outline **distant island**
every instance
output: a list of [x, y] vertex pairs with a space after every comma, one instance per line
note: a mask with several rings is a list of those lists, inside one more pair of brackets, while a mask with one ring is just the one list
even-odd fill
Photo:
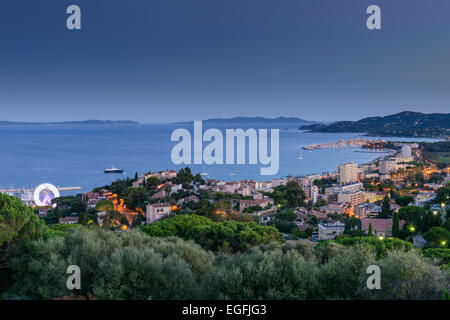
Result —
[[86, 120], [84, 121], [75, 121], [53, 122], [24, 122], [4, 121], [0, 121], [0, 125], [24, 126], [33, 125], [38, 125], [59, 126], [82, 125], [136, 125], [140, 123], [136, 122], [137, 121], [123, 120], [114, 121], [110, 120]]
[[[201, 123], [211, 125], [234, 124], [250, 124], [248, 125], [257, 124], [284, 125], [296, 125], [294, 126], [303, 125], [308, 125], [317, 124], [320, 122], [314, 121], [310, 121], [299, 118], [293, 117], [279, 117], [275, 118], [257, 117], [236, 117], [232, 118], [215, 118], [204, 120]], [[188, 122], [179, 122], [176, 124], [188, 124], [192, 122], [192, 121]]]
[[341, 132], [364, 133], [369, 136], [385, 136], [408, 137], [422, 137], [444, 139], [449, 139], [450, 129], [450, 113], [433, 113], [429, 114], [407, 111], [399, 113], [383, 117], [372, 117], [364, 118], [358, 121], [341, 121], [328, 124], [320, 124], [304, 125], [300, 126], [299, 130], [306, 130], [310, 132], [320, 132], [337, 133]]

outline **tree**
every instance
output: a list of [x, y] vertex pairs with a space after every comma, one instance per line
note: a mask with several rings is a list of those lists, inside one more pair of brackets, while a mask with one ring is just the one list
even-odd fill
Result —
[[375, 256], [374, 251], [367, 247], [358, 245], [341, 251], [320, 267], [318, 274], [318, 280], [325, 299], [355, 299], [357, 296], [357, 292], [360, 285], [360, 277], [366, 267], [375, 262]]
[[114, 209], [114, 205], [112, 201], [108, 200], [102, 200], [97, 203], [96, 208], [97, 211], [102, 212], [113, 211]]
[[403, 207], [408, 205], [410, 203], [414, 201], [414, 198], [411, 196], [403, 196], [401, 197], [397, 197], [395, 200], [395, 202], [399, 205]]
[[372, 225], [373, 224], [369, 223], [368, 236], [372, 236], [373, 234]]
[[32, 208], [26, 206], [18, 199], [2, 193], [0, 193], [0, 247], [10, 245], [14, 242], [24, 242], [35, 239], [38, 239], [48, 232], [48, 229], [45, 225], [44, 221], [34, 214]]
[[146, 202], [147, 198], [146, 189], [143, 187], [133, 188], [135, 187], [130, 187], [126, 189], [126, 194], [124, 197], [124, 202], [129, 209], [134, 210], [135, 208], [139, 208], [144, 209]]
[[423, 234], [423, 238], [427, 241], [427, 245], [431, 247], [438, 247], [449, 248], [450, 232], [443, 228], [439, 227], [433, 227], [425, 233]]
[[282, 236], [275, 227], [268, 226], [264, 226], [254, 223], [248, 223], [233, 221], [227, 221], [216, 223], [196, 226], [190, 229], [186, 234], [186, 239], [192, 239], [206, 249], [214, 251], [237, 252], [242, 252], [246, 251], [252, 247], [261, 244], [266, 244], [273, 241], [278, 242], [282, 240]]
[[105, 260], [101, 262], [98, 268], [99, 272], [104, 277], [98, 277], [94, 285], [93, 292], [96, 297], [100, 299], [135, 299], [139, 300], [152, 299], [185, 299], [194, 297], [195, 277], [189, 265], [183, 259], [176, 255], [165, 256], [156, 252], [151, 248], [145, 248], [139, 249], [131, 247], [126, 247], [116, 251], [109, 257]]
[[399, 215], [398, 213], [394, 213], [392, 225], [392, 236], [398, 238], [399, 236]]
[[148, 225], [142, 225], [141, 228], [142, 231], [151, 236], [161, 236], [165, 237], [170, 236], [176, 236], [184, 238], [186, 234], [191, 228], [202, 225], [208, 225], [213, 223], [213, 221], [203, 216], [196, 215], [179, 215], [162, 220]]
[[430, 229], [434, 227], [440, 227], [443, 225], [443, 221], [442, 216], [440, 213], [434, 213], [433, 210], [428, 210], [423, 219], [423, 223], [422, 224], [421, 229], [423, 233], [427, 232]]
[[27, 251], [13, 260], [12, 267], [15, 283], [11, 291], [15, 294], [36, 299], [50, 299], [69, 295], [74, 293], [66, 287], [67, 275], [66, 270], [69, 265], [78, 265], [81, 271], [81, 290], [75, 290], [75, 294], [86, 296], [93, 293], [98, 299], [195, 299], [194, 288], [201, 277], [211, 269], [215, 257], [198, 246], [198, 245], [175, 238], [162, 238], [150, 237], [141, 232], [128, 232], [120, 236], [113, 232], [80, 227], [72, 230], [64, 237], [53, 238], [46, 241], [34, 241], [30, 243]]
[[306, 259], [294, 250], [290, 250], [285, 253], [278, 247], [269, 250], [257, 247], [244, 254], [220, 256], [213, 268], [206, 274], [201, 283], [200, 299], [242, 299], [246, 300], [265, 299], [316, 299], [320, 297], [317, 276], [318, 269], [313, 259]]
[[377, 217], [377, 218], [382, 219], [386, 219], [391, 218], [392, 215], [392, 211], [390, 207], [390, 198], [386, 196], [385, 196], [382, 202], [382, 204], [381, 211]]
[[425, 209], [420, 207], [414, 206], [405, 206], [407, 207], [400, 208], [398, 214], [399, 212], [399, 219], [402, 220], [406, 221], [406, 224], [412, 224], [418, 227], [422, 226], [423, 219], [426, 213]]
[[18, 199], [2, 193], [0, 193], [0, 293], [8, 288], [12, 283], [10, 266], [12, 257], [22, 254], [23, 249], [29, 241], [40, 239], [46, 237], [54, 236], [56, 234], [49, 230], [44, 221], [34, 214], [32, 208], [26, 206]]
[[361, 273], [358, 295], [361, 299], [419, 300], [428, 299], [441, 299], [443, 290], [448, 289], [448, 283], [443, 272], [437, 267], [429, 263], [426, 258], [419, 255], [416, 250], [404, 251], [397, 250], [388, 252], [386, 256], [377, 261], [376, 264], [381, 269], [381, 289], [373, 290], [369, 290], [366, 285], [367, 277], [366, 273]]
[[275, 216], [275, 218], [280, 220], [291, 221], [291, 222], [296, 220], [297, 219], [297, 215], [292, 211], [284, 211], [277, 213]]
[[285, 195], [286, 201], [287, 199], [287, 204], [289, 208], [295, 208], [299, 206], [303, 205], [305, 197], [306, 197], [304, 192], [300, 185], [297, 182], [293, 181], [289, 181], [286, 186]]

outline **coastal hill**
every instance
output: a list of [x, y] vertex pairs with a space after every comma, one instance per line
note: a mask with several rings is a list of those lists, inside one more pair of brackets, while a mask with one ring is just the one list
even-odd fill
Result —
[[0, 121], [0, 125], [15, 125], [19, 126], [30, 125], [41, 125], [60, 126], [69, 125], [67, 126], [74, 125], [134, 125], [139, 124], [138, 122], [126, 120], [113, 121], [111, 120], [86, 120], [84, 121], [75, 121], [53, 122], [24, 122], [4, 121]]
[[358, 121], [341, 121], [326, 125], [322, 124], [304, 125], [299, 128], [301, 130], [307, 130], [310, 132], [343, 132], [366, 133], [366, 135], [379, 136], [414, 137], [423, 137], [448, 139], [450, 132], [450, 113], [435, 113], [429, 114], [407, 111], [383, 117], [372, 117], [364, 118]]
[[[317, 124], [318, 122], [314, 121], [310, 121], [299, 118], [293, 117], [279, 117], [275, 118], [255, 117], [236, 117], [232, 118], [214, 118], [201, 121], [203, 124], [212, 125], [239, 124], [242, 125], [253, 125], [257, 124], [276, 125], [286, 125], [293, 126]], [[193, 122], [180, 122], [177, 124], [187, 124]]]

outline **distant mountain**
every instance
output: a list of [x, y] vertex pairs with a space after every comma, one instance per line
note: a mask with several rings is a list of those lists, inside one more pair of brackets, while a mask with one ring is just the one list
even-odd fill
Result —
[[[274, 125], [286, 125], [293, 126], [306, 125], [317, 124], [318, 122], [313, 121], [309, 121], [294, 117], [279, 117], [275, 118], [255, 117], [236, 117], [232, 118], [214, 118], [201, 121], [203, 124], [214, 125], [234, 124], [235, 125], [245, 125], [264, 124], [273, 126]], [[181, 124], [185, 124], [192, 123], [192, 122], [181, 122]]]
[[54, 122], [22, 122], [4, 121], [0, 121], [0, 125], [16, 125], [20, 126], [37, 125], [61, 126], [68, 125], [124, 125], [134, 125], [139, 124], [138, 122], [126, 120], [113, 121], [109, 120], [87, 120], [85, 121], [76, 121]]
[[366, 133], [366, 135], [381, 136], [416, 137], [427, 137], [448, 139], [450, 132], [450, 114], [436, 113], [429, 114], [407, 111], [383, 117], [371, 117], [362, 119], [358, 121], [339, 121], [328, 125], [322, 124], [304, 125], [299, 128], [302, 130], [307, 130], [311, 132], [345, 132]]

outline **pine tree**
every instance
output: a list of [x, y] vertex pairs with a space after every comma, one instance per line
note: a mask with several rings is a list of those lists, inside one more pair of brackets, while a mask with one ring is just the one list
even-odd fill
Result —
[[372, 236], [372, 224], [370, 223], [369, 225], [368, 236]]
[[392, 232], [392, 236], [394, 237], [398, 237], [399, 235], [399, 214], [397, 213], [395, 213], [393, 217]]
[[390, 207], [390, 201], [389, 197], [385, 196], [385, 198], [383, 199], [381, 211], [379, 215], [378, 214], [378, 218], [383, 219], [387, 219], [391, 217], [392, 213], [392, 211]]

